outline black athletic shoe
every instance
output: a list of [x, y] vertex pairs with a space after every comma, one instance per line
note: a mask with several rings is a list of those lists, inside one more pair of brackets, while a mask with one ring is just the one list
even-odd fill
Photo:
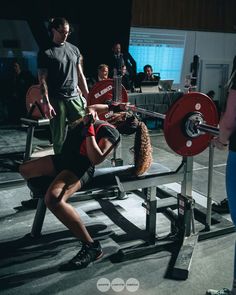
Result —
[[91, 244], [83, 243], [81, 249], [75, 257], [73, 258], [67, 263], [59, 267], [59, 270], [63, 271], [67, 271], [72, 270], [81, 269], [86, 267], [91, 263], [96, 260], [97, 260], [103, 256], [103, 253], [99, 241], [95, 241], [95, 242]]
[[218, 213], [229, 213], [229, 210], [228, 201], [229, 200], [225, 199], [223, 200], [219, 203], [213, 203], [212, 206], [212, 210], [213, 210]]

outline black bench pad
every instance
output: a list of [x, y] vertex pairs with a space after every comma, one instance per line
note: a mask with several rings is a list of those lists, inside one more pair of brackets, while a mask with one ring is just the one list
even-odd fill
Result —
[[[148, 171], [144, 174], [138, 177], [133, 174], [133, 166], [131, 165], [113, 167], [99, 168], [95, 168], [95, 173], [92, 181], [85, 185], [80, 191], [99, 190], [103, 189], [110, 188], [117, 185], [115, 177], [118, 176], [122, 180], [128, 181], [129, 180], [148, 178], [150, 177], [157, 176], [158, 174], [170, 172], [168, 168], [162, 165], [157, 163], [153, 163]], [[48, 176], [42, 176], [40, 177], [36, 177], [28, 180], [27, 183], [28, 186], [33, 193], [34, 197], [44, 197], [45, 194], [49, 186], [53, 180], [53, 178]]]

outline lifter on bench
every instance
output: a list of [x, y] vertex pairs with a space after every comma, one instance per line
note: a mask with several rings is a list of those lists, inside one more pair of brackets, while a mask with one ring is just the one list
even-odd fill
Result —
[[137, 120], [133, 114], [122, 111], [122, 106], [116, 106], [114, 111], [119, 111], [109, 118], [115, 126], [104, 121], [100, 121], [97, 116], [97, 112], [108, 112], [110, 107], [107, 105], [96, 105], [88, 107], [88, 113], [84, 118], [83, 122], [79, 123], [75, 128], [70, 131], [63, 146], [62, 153], [57, 155], [52, 155], [33, 160], [23, 163], [20, 167], [20, 172], [26, 180], [42, 176], [54, 177], [45, 195], [45, 201], [46, 205], [52, 212], [82, 243], [82, 247], [76, 256], [67, 263], [60, 267], [61, 270], [81, 269], [85, 267], [93, 261], [100, 258], [103, 253], [99, 241], [94, 241], [84, 225], [77, 211], [71, 205], [66, 202], [75, 192], [79, 190], [92, 179], [94, 172], [95, 165], [101, 163], [110, 153], [117, 144], [121, 134], [131, 134], [136, 132], [134, 148], [134, 167], [133, 171], [134, 175], [139, 175], [143, 173], [150, 167], [152, 159], [152, 153], [150, 140], [147, 129], [144, 123]]

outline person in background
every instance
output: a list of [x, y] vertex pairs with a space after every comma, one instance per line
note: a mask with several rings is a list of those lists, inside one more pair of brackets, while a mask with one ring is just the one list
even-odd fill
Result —
[[145, 81], [154, 81], [159, 82], [160, 78], [160, 74], [156, 75], [153, 73], [153, 69], [151, 65], [147, 64], [143, 67], [143, 72], [138, 73], [136, 77], [135, 86], [136, 87], [140, 87], [142, 82]]
[[108, 79], [109, 73], [109, 69], [108, 65], [104, 64], [100, 64], [97, 69], [97, 75], [96, 77], [88, 78], [87, 81], [88, 87], [90, 91], [91, 89], [97, 82]]
[[[231, 75], [231, 77], [228, 84], [229, 88], [227, 99], [225, 112], [222, 115], [219, 124], [219, 136], [213, 139], [213, 143], [218, 149], [223, 150], [228, 150], [228, 155], [226, 165], [226, 189], [229, 207], [231, 218], [235, 226], [236, 224], [236, 175], [235, 171], [236, 163], [236, 70], [234, 70]], [[233, 278], [232, 289], [224, 288], [220, 290], [215, 290], [209, 289], [206, 293], [206, 295], [236, 295], [236, 246], [235, 244], [234, 261], [234, 269]]]
[[148, 64], [146, 65], [145, 65], [143, 69], [144, 69], [144, 77], [143, 81], [158, 81], [158, 83], [160, 79], [160, 75], [156, 76], [158, 75], [154, 75], [152, 66]]
[[206, 95], [211, 98], [215, 105], [216, 106], [219, 117], [220, 117], [221, 110], [220, 109], [219, 102], [215, 97], [215, 91], [213, 90], [211, 90], [207, 92]]
[[50, 47], [44, 50], [40, 50], [38, 53], [38, 75], [41, 92], [43, 99], [43, 110], [46, 117], [50, 119], [50, 125], [52, 136], [52, 140], [54, 152], [56, 154], [60, 153], [66, 136], [67, 124], [73, 124], [76, 120], [81, 120], [85, 113], [86, 101], [88, 94], [88, 89], [86, 79], [84, 75], [81, 63], [81, 55], [79, 50], [77, 47], [66, 41], [71, 32], [69, 23], [64, 17], [58, 17], [51, 20], [48, 28], [52, 38], [52, 42]]
[[119, 43], [114, 43], [112, 49], [112, 54], [111, 59], [109, 64], [110, 72], [110, 76], [112, 79], [114, 75], [121, 75], [122, 70], [122, 66], [126, 65], [124, 56], [121, 50], [121, 44]]
[[26, 117], [27, 115], [26, 102], [26, 94], [28, 90], [32, 85], [36, 84], [36, 79], [33, 75], [29, 70], [22, 70], [22, 68], [20, 62], [16, 60], [14, 60], [12, 64], [13, 74], [9, 82], [9, 98], [7, 102], [8, 106], [8, 118], [10, 122], [14, 122], [18, 124], [20, 123], [20, 118], [22, 117]]
[[124, 86], [126, 90], [130, 92], [134, 92], [134, 89], [133, 82], [130, 77], [127, 73], [127, 69], [126, 65], [123, 65], [121, 70], [122, 80], [122, 85]]
[[215, 96], [215, 91], [213, 90], [209, 90], [211, 91], [208, 91], [206, 95], [209, 96], [213, 101]]

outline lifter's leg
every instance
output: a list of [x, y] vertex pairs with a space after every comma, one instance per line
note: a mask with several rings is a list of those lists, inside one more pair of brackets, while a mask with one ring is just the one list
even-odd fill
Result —
[[82, 241], [82, 247], [78, 254], [67, 263], [61, 266], [59, 270], [67, 270], [84, 268], [93, 261], [101, 257], [103, 253], [99, 242], [97, 241], [94, 242], [87, 230], [80, 217], [78, 213], [70, 204], [66, 203], [67, 199], [74, 193], [81, 188], [81, 183], [77, 176], [73, 173], [67, 170], [64, 170], [59, 174], [50, 186], [47, 192], [45, 197], [45, 201], [47, 206], [58, 219], [69, 229], [70, 229], [77, 238]]
[[67, 228], [71, 230], [76, 237], [82, 241], [92, 243], [93, 241], [76, 210], [69, 204], [66, 202], [69, 197], [81, 188], [81, 184], [80, 181], [75, 174], [67, 170], [64, 170], [58, 175], [50, 186], [47, 192], [45, 197], [45, 201], [46, 205], [52, 212]]
[[19, 171], [22, 176], [27, 180], [31, 178], [43, 176], [55, 176], [56, 174], [51, 156], [46, 156], [41, 158], [32, 160], [25, 162], [19, 166]]

